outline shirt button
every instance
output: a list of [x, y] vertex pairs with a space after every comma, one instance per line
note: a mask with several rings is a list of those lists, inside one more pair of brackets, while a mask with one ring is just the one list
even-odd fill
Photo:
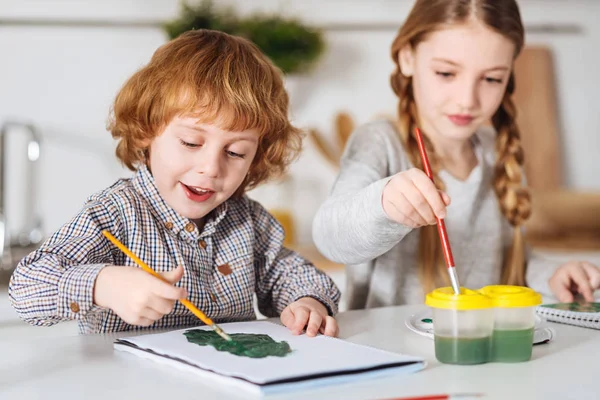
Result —
[[188, 232], [190, 232], [194, 231], [195, 225], [193, 223], [189, 223], [185, 226], [185, 230]]
[[209, 292], [209, 295], [212, 301], [215, 303], [217, 302], [216, 296], [213, 294], [215, 293]]
[[79, 306], [76, 302], [72, 302], [70, 305], [70, 308], [73, 313], [78, 313], [80, 311], [80, 307]]
[[226, 263], [217, 267], [218, 270], [222, 275], [226, 276], [232, 273], [232, 270], [229, 264]]
[[207, 244], [205, 240], [199, 240], [198, 242], [199, 246], [203, 248], [204, 249], [206, 248]]
[[171, 230], [173, 227], [173, 223], [169, 221], [165, 223], [165, 225], [166, 229]]

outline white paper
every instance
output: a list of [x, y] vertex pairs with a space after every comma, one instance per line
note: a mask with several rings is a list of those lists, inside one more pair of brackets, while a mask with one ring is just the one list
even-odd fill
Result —
[[[293, 352], [284, 357], [269, 357], [256, 359], [236, 356], [227, 352], [217, 351], [213, 346], [201, 346], [188, 342], [183, 332], [190, 329], [211, 329], [203, 326], [163, 333], [124, 338], [119, 340], [131, 343], [142, 349], [150, 350], [163, 357], [149, 357], [159, 361], [173, 359], [181, 360], [205, 370], [212, 371], [220, 375], [243, 379], [259, 385], [269, 384], [284, 379], [290, 379], [326, 373], [337, 373], [381, 366], [390, 365], [388, 373], [401, 371], [410, 372], [424, 368], [424, 362], [422, 358], [398, 354], [348, 342], [343, 340], [320, 335], [312, 338], [305, 335], [295, 336], [285, 327], [266, 321], [246, 322], [219, 324], [228, 333], [252, 333], [268, 335], [277, 341], [287, 341]], [[378, 371], [363, 372], [364, 376], [372, 376], [386, 374], [386, 368]], [[115, 349], [131, 351], [129, 347], [115, 343]], [[398, 367], [390, 366], [401, 362], [414, 362], [414, 364]], [[345, 376], [354, 381], [360, 378], [361, 373]]]

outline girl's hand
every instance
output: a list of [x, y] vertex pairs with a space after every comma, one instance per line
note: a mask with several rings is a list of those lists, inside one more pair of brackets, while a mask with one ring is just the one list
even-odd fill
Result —
[[439, 218], [445, 218], [446, 214], [446, 208], [450, 203], [450, 198], [446, 193], [439, 191], [434, 184], [422, 170], [416, 168], [412, 168], [395, 175], [390, 179], [383, 190], [382, 201], [383, 207], [386, 214], [390, 219], [408, 227], [415, 228], [427, 225], [434, 225], [437, 223], [436, 216]]
[[561, 265], [555, 272], [549, 281], [550, 289], [560, 302], [569, 303], [574, 301], [574, 295], [581, 294], [587, 302], [593, 302], [594, 298], [593, 294], [596, 289], [600, 288], [600, 268], [588, 262], [577, 262], [573, 261]]

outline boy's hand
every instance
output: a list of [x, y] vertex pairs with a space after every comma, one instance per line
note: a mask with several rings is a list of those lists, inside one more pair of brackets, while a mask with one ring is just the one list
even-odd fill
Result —
[[96, 279], [94, 290], [94, 303], [99, 306], [111, 309], [127, 323], [140, 326], [148, 326], [172, 311], [176, 301], [187, 296], [186, 289], [173, 286], [183, 275], [183, 267], [179, 265], [176, 269], [161, 274], [170, 284], [162, 281], [139, 268], [123, 266], [109, 266], [102, 269]]
[[600, 287], [600, 268], [588, 262], [569, 262], [560, 266], [549, 280], [549, 286], [554, 294], [560, 302], [570, 303], [574, 301], [574, 294], [581, 294], [587, 302], [594, 302], [593, 292]]
[[450, 203], [450, 197], [445, 193], [438, 190], [434, 184], [424, 172], [416, 168], [411, 169], [398, 173], [389, 180], [384, 188], [382, 195], [382, 203], [384, 211], [389, 218], [394, 221], [411, 228], [416, 228], [428, 225], [434, 225], [437, 223], [436, 216], [440, 218], [445, 218], [446, 214], [446, 208]]
[[336, 337], [339, 331], [337, 323], [333, 317], [329, 316], [326, 308], [322, 303], [315, 299], [310, 297], [303, 297], [292, 303], [285, 308], [281, 315], [281, 322], [292, 331], [293, 335], [300, 335], [306, 326], [306, 334], [311, 337], [315, 337], [318, 332], [328, 336]]

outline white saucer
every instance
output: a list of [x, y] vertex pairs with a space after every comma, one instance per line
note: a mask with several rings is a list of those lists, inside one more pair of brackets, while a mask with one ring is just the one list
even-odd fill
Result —
[[[432, 315], [431, 309], [428, 309], [412, 315], [405, 321], [406, 326], [415, 333], [433, 339], [434, 335]], [[544, 321], [540, 316], [536, 315], [535, 329], [534, 334], [534, 345], [547, 343], [553, 340], [555, 336], [555, 331], [550, 327], [544, 326]]]

